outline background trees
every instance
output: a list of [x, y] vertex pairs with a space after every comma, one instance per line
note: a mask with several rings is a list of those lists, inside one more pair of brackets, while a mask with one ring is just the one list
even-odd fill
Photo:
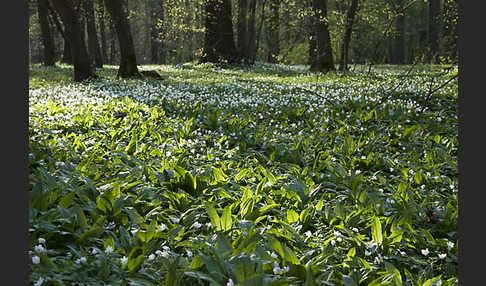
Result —
[[[79, 16], [79, 28], [89, 56], [98, 67], [102, 64], [126, 65], [127, 52], [132, 58], [131, 70], [138, 64], [182, 63], [195, 60], [240, 62], [248, 64], [258, 61], [306, 65], [316, 56], [318, 36], [312, 37], [314, 14], [312, 8], [314, 4], [321, 5], [325, 1], [269, 0], [132, 0], [108, 1], [108, 5], [118, 2], [126, 8], [126, 14], [122, 17], [112, 16], [104, 0], [75, 0], [73, 4]], [[341, 70], [352, 68], [354, 63], [387, 63], [404, 64], [416, 62], [447, 63], [457, 62], [457, 0], [369, 0], [365, 1], [351, 0], [327, 0], [327, 13], [320, 25], [327, 25], [333, 63], [338, 63]], [[29, 44], [29, 61], [52, 64], [53, 60], [72, 63], [69, 44], [65, 39], [65, 28], [58, 13], [52, 9], [53, 0], [29, 0]], [[123, 32], [122, 40], [125, 44], [121, 44], [118, 38], [121, 18], [126, 19], [128, 27], [120, 30], [130, 32], [134, 50], [128, 47], [129, 37]]]

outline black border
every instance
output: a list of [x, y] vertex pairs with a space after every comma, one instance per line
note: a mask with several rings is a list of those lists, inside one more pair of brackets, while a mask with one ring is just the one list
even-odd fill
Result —
[[1, 86], [3, 106], [1, 114], [3, 126], [2, 135], [2, 153], [8, 157], [2, 157], [2, 182], [8, 184], [2, 184], [2, 204], [0, 216], [2, 223], [1, 239], [2, 253], [2, 273], [0, 280], [2, 285], [28, 285], [28, 162], [27, 158], [28, 150], [28, 29], [27, 0], [21, 1], [2, 1], [0, 24], [2, 31], [1, 57], [2, 61]]
[[461, 0], [459, 4], [459, 21], [458, 25], [459, 41], [459, 149], [458, 159], [459, 179], [459, 219], [458, 223], [459, 243], [459, 285], [482, 285], [486, 283], [484, 278], [484, 265], [481, 261], [484, 253], [484, 238], [482, 234], [484, 214], [484, 180], [485, 176], [484, 172], [485, 146], [482, 136], [484, 132], [485, 114], [483, 101], [485, 96], [484, 87], [480, 84], [485, 82], [484, 72], [481, 71], [484, 66], [484, 55], [486, 51], [484, 44], [484, 1], [467, 1]]

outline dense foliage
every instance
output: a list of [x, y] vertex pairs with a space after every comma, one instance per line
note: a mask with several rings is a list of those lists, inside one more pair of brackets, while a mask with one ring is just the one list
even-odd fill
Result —
[[304, 68], [257, 63], [254, 67], [219, 67], [211, 65], [141, 66], [142, 70], [157, 69], [165, 78], [164, 82], [147, 79], [115, 80], [116, 66], [107, 66], [97, 71], [101, 78], [74, 84], [71, 66], [46, 67], [30, 65], [29, 112], [29, 200], [30, 280], [37, 285], [49, 280], [54, 285], [427, 285], [457, 285], [458, 146], [457, 81], [453, 81], [432, 93], [458, 71], [428, 66], [403, 67], [376, 66], [368, 73], [368, 66], [358, 66], [350, 73], [308, 74]]

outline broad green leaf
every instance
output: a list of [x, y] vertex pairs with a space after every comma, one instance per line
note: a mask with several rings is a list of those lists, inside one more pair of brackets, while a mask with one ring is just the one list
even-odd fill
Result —
[[376, 217], [373, 217], [371, 224], [371, 229], [372, 237], [373, 241], [374, 241], [379, 244], [382, 244], [383, 240], [381, 223], [380, 222], [379, 218], [375, 216]]
[[208, 203], [205, 206], [206, 212], [207, 212], [211, 222], [212, 226], [217, 230], [221, 230], [220, 218], [213, 206], [212, 204]]
[[231, 205], [230, 205], [226, 207], [225, 207], [220, 221], [221, 223], [221, 228], [223, 231], [227, 231], [231, 229], [232, 227], [232, 220]]
[[288, 210], [287, 211], [287, 217], [286, 217], [288, 222], [291, 223], [297, 222], [299, 220], [299, 216], [298, 213], [291, 209], [290, 209]]

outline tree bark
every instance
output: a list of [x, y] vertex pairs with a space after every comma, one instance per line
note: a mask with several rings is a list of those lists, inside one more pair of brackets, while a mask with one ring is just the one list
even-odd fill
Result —
[[314, 59], [311, 63], [310, 71], [323, 72], [325, 73], [332, 70], [335, 70], [332, 52], [331, 41], [327, 21], [327, 0], [313, 0], [314, 23], [314, 34], [316, 37], [316, 54]]
[[427, 63], [435, 64], [439, 62], [439, 24], [440, 4], [440, 0], [429, 0], [429, 6], [428, 29], [428, 40], [429, 48], [427, 58]]
[[352, 0], [351, 4], [347, 12], [345, 31], [343, 39], [341, 54], [340, 69], [340, 71], [346, 71], [348, 68], [348, 57], [349, 45], [351, 38], [352, 29], [358, 7], [358, 1], [360, 0]]
[[151, 26], [151, 30], [150, 28], [151, 36], [151, 64], [161, 64], [161, 49], [162, 49], [160, 40], [159, 35], [161, 31], [158, 25], [159, 21], [163, 19], [163, 8], [161, 0], [150, 0]]
[[405, 60], [405, 17], [403, 9], [404, 0], [398, 0], [398, 4], [397, 11], [398, 9], [398, 14], [395, 19], [396, 35], [394, 43], [393, 51], [392, 64], [404, 64]]
[[120, 48], [120, 64], [117, 75], [119, 77], [125, 78], [137, 76], [140, 76], [137, 66], [136, 55], [127, 15], [126, 6], [122, 4], [122, 0], [104, 0], [107, 9], [110, 15], [116, 30]]
[[238, 14], [237, 37], [237, 48], [239, 55], [243, 62], [247, 63], [248, 53], [247, 55], [248, 47], [247, 49], [248, 41], [247, 12], [248, 4], [247, 0], [238, 0]]
[[246, 49], [247, 61], [248, 64], [253, 64], [255, 60], [254, 56], [256, 52], [255, 50], [256, 46], [256, 29], [255, 25], [256, 25], [255, 21], [256, 5], [256, 0], [250, 0], [249, 5], [249, 11], [248, 16], [249, 14], [247, 25], [248, 30], [247, 41]]
[[105, 27], [105, 16], [104, 5], [102, 0], [97, 1], [98, 26], [99, 25], [100, 36], [101, 52], [103, 64], [109, 62], [107, 52], [108, 49], [107, 42]]
[[84, 4], [86, 20], [87, 24], [88, 40], [88, 50], [95, 67], [102, 68], [103, 66], [103, 61], [99, 43], [97, 33], [95, 22], [94, 11], [93, 0], [84, 0]]
[[49, 16], [48, 5], [48, 0], [39, 0], [37, 1], [39, 21], [41, 30], [41, 34], [44, 50], [44, 62], [43, 60], [45, 66], [55, 66], [55, 49], [53, 36], [51, 32], [51, 27], [50, 29], [48, 14]]
[[239, 62], [238, 54], [235, 46], [232, 26], [231, 5], [229, 0], [208, 0], [205, 4], [205, 34], [203, 52], [200, 62], [227, 63], [235, 63]]
[[268, 31], [268, 38], [269, 50], [267, 56], [267, 61], [275, 64], [278, 60], [279, 50], [280, 50], [279, 45], [279, 16], [280, 0], [271, 0], [270, 7], [271, 11], [271, 15], [268, 19], [267, 25]]
[[58, 13], [49, 4], [48, 8], [49, 7], [50, 14], [58, 30], [61, 34], [64, 40], [63, 47], [63, 54], [61, 59], [61, 63], [72, 64], [71, 49], [69, 42], [66, 37], [63, 29], [58, 17]]
[[81, 35], [81, 29], [78, 20], [78, 16], [76, 14], [71, 0], [51, 0], [54, 6], [63, 21], [65, 29], [64, 32], [66, 39], [70, 46], [71, 54], [74, 67], [74, 81], [82, 81], [91, 77], [97, 77], [91, 65], [84, 41]]
[[262, 31], [263, 24], [265, 20], [265, 12], [264, 14], [265, 6], [265, 0], [263, 0], [261, 3], [260, 23], [259, 24], [258, 28], [258, 32], [256, 36], [256, 45], [254, 50], [252, 54], [252, 59], [255, 60], [256, 60], [256, 56], [259, 48]]

